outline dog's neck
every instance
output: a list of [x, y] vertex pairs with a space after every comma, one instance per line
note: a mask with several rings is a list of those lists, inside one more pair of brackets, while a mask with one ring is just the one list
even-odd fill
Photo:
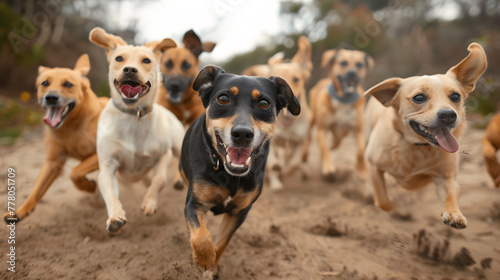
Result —
[[137, 120], [139, 120], [147, 116], [152, 110], [152, 106], [143, 106], [139, 105], [134, 108], [120, 108], [122, 107], [116, 105], [114, 99], [112, 99], [112, 104], [113, 104], [115, 108], [124, 113], [137, 116]]
[[335, 84], [331, 83], [330, 84], [328, 87], [328, 92], [331, 98], [332, 98], [340, 102], [340, 103], [349, 105], [354, 103], [360, 99], [361, 97], [361, 95], [357, 92], [356, 92], [353, 94], [352, 94], [341, 96], [338, 95], [334, 85]]

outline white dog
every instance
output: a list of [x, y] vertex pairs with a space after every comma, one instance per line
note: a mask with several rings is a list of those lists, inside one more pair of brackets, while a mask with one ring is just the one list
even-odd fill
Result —
[[160, 42], [154, 42], [139, 46], [128, 45], [122, 38], [106, 33], [102, 28], [94, 28], [90, 33], [90, 41], [106, 50], [107, 57], [109, 64], [109, 82], [111, 94], [111, 99], [102, 112], [98, 121], [97, 134], [97, 152], [100, 171], [98, 178], [99, 188], [107, 207], [108, 217], [106, 229], [114, 233], [126, 224], [125, 212], [121, 203], [118, 198], [119, 190], [118, 178], [125, 182], [136, 182], [140, 180], [148, 181], [145, 176], [154, 167], [154, 175], [141, 207], [144, 214], [149, 215], [156, 213], [158, 195], [163, 186], [167, 183], [167, 167], [173, 156], [179, 157], [183, 138], [185, 132], [183, 126], [173, 113], [155, 103], [160, 84], [159, 60], [163, 51], [177, 45], [170, 39], [165, 39]]

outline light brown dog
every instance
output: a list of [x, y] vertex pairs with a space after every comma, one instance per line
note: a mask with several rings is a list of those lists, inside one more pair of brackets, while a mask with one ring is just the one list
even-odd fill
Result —
[[[166, 38], [159, 42], [153, 42], [140, 46], [129, 45], [120, 37], [107, 33], [101, 28], [95, 28], [90, 32], [89, 40], [96, 45], [105, 49], [109, 65], [108, 79], [110, 86], [111, 99], [103, 110], [99, 118], [97, 138], [97, 153], [100, 169], [98, 177], [99, 188], [107, 207], [108, 217], [105, 228], [110, 232], [114, 233], [124, 226], [127, 221], [123, 207], [118, 198], [120, 183], [128, 183], [141, 181], [149, 183], [149, 187], [143, 199], [141, 209], [145, 215], [151, 215], [155, 213], [158, 207], [158, 194], [167, 183], [167, 170], [173, 156], [179, 157], [184, 135], [184, 127], [172, 112], [155, 103], [161, 85], [160, 80], [159, 63], [163, 50], [177, 46], [171, 39]], [[150, 181], [148, 174], [151, 170], [155, 171]]]
[[202, 42], [192, 29], [184, 34], [183, 43], [185, 47], [179, 47], [167, 49], [162, 56], [160, 66], [163, 79], [163, 86], [161, 87], [157, 102], [175, 114], [178, 119], [185, 125], [188, 126], [205, 111], [197, 92], [192, 88], [194, 80], [199, 71], [199, 57], [202, 52], [211, 52], [216, 44], [212, 42]]
[[[294, 116], [285, 109], [279, 114], [270, 148], [266, 170], [266, 174], [269, 180], [271, 190], [278, 190], [284, 188], [280, 177], [288, 174], [299, 167], [304, 177], [308, 175], [304, 165], [300, 163], [300, 151], [304, 142], [307, 137], [307, 132], [310, 112], [308, 106], [303, 106], [300, 115]], [[306, 84], [310, 77], [313, 66], [311, 60], [312, 47], [310, 41], [304, 36], [300, 36], [298, 42], [298, 49], [291, 61], [287, 63], [283, 61], [283, 53], [279, 53], [270, 58], [267, 65], [256, 65], [248, 68], [242, 73], [245, 75], [251, 75], [256, 74], [263, 77], [275, 76], [283, 78], [290, 86], [293, 92], [301, 104], [307, 104], [306, 88]]]
[[365, 117], [367, 144], [365, 155], [367, 161], [370, 181], [373, 188], [373, 196], [377, 206], [387, 212], [395, 208], [387, 194], [384, 173], [389, 173], [403, 187], [408, 190], [416, 190], [434, 182], [439, 196], [444, 200], [442, 219], [444, 223], [458, 229], [465, 228], [468, 222], [459, 209], [457, 201], [459, 190], [456, 180], [459, 158], [456, 152], [459, 148], [458, 140], [466, 130], [464, 101], [475, 87], [475, 83], [487, 66], [486, 56], [481, 46], [475, 42], [468, 46], [470, 53], [466, 58], [443, 74], [428, 76], [418, 76], [406, 78], [390, 78], [370, 88], [365, 94], [373, 96], [368, 102]]
[[[363, 126], [363, 109], [365, 105], [362, 84], [369, 71], [374, 65], [373, 59], [367, 54], [360, 51], [341, 49], [324, 51], [322, 58], [322, 67], [329, 69], [330, 77], [320, 80], [310, 91], [311, 114], [308, 137], [303, 149], [302, 160], [306, 163], [308, 156], [313, 127], [317, 127], [317, 137], [322, 160], [322, 176], [329, 180], [334, 180], [337, 169], [331, 159], [331, 152], [338, 147], [345, 136], [350, 132], [354, 132], [356, 138], [357, 152], [357, 170], [359, 175], [364, 177], [365, 171], [363, 156], [364, 149]], [[326, 140], [326, 131], [331, 131], [333, 135], [333, 148], [329, 147]]]
[[487, 169], [494, 182], [494, 183], [497, 188], [500, 187], [500, 164], [497, 159], [496, 154], [497, 150], [500, 149], [500, 115], [496, 114], [491, 120], [486, 130], [483, 140], [483, 154], [486, 164]]
[[98, 164], [96, 152], [96, 133], [99, 114], [109, 99], [101, 96], [99, 99], [91, 89], [89, 80], [86, 76], [90, 69], [88, 54], [84, 54], [77, 61], [74, 69], [64, 68], [51, 68], [40, 66], [36, 83], [38, 99], [46, 111], [46, 115], [43, 120], [47, 125], [45, 129], [45, 147], [46, 159], [37, 178], [34, 188], [24, 204], [16, 210], [14, 217], [6, 213], [3, 218], [17, 218], [17, 222], [28, 216], [53, 182], [61, 173], [62, 168], [68, 158], [73, 158], [82, 162], [71, 170], [70, 178], [78, 189], [89, 192], [95, 192], [96, 183], [87, 179], [84, 175], [98, 169]]

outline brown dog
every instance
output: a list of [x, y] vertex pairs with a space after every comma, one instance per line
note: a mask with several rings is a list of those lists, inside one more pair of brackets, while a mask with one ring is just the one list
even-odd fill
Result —
[[416, 190], [434, 182], [439, 196], [445, 196], [442, 217], [444, 223], [458, 229], [465, 228], [468, 222], [459, 209], [457, 201], [459, 192], [456, 180], [459, 158], [456, 152], [459, 148], [458, 140], [466, 129], [464, 101], [475, 87], [475, 83], [487, 66], [486, 56], [481, 46], [475, 42], [468, 46], [470, 53], [466, 58], [443, 74], [403, 78], [390, 78], [369, 89], [365, 94], [373, 96], [368, 102], [365, 116], [366, 136], [369, 136], [365, 154], [375, 202], [378, 207], [386, 211], [391, 211], [394, 207], [387, 194], [384, 173], [390, 173], [402, 187], [408, 190]]
[[486, 163], [487, 169], [494, 182], [494, 183], [497, 188], [500, 187], [500, 164], [496, 156], [496, 152], [500, 147], [500, 115], [496, 114], [492, 119], [486, 129], [485, 135], [483, 139], [483, 155]]
[[90, 69], [88, 54], [84, 54], [77, 61], [74, 69], [39, 67], [39, 75], [36, 80], [37, 96], [41, 104], [47, 112], [43, 121], [48, 125], [45, 129], [45, 147], [46, 159], [37, 178], [34, 189], [22, 206], [18, 208], [13, 217], [8, 213], [4, 214], [4, 219], [15, 218], [19, 221], [23, 219], [31, 213], [36, 205], [56, 178], [60, 175], [62, 168], [68, 157], [82, 161], [71, 172], [70, 178], [78, 189], [89, 192], [95, 192], [96, 183], [85, 178], [86, 174], [98, 169], [98, 162], [96, 152], [96, 136], [98, 116], [109, 99], [101, 96], [99, 99], [91, 89], [89, 80], [85, 77]]
[[[322, 159], [322, 174], [324, 178], [331, 180], [335, 178], [336, 168], [330, 157], [331, 151], [339, 146], [343, 138], [351, 131], [355, 133], [357, 148], [357, 171], [364, 178], [365, 169], [363, 157], [364, 146], [362, 114], [365, 103], [362, 84], [369, 70], [373, 68], [374, 63], [372, 58], [367, 54], [360, 51], [341, 49], [324, 51], [322, 58], [322, 68], [329, 68], [330, 78], [321, 79], [310, 91], [311, 116], [307, 141], [304, 145], [302, 160], [306, 163], [309, 151], [309, 145], [313, 128], [317, 126], [317, 137]], [[326, 141], [326, 131], [331, 131], [333, 135], [333, 147], [330, 149]]]
[[216, 44], [211, 42], [202, 42], [192, 29], [184, 34], [183, 42], [184, 47], [171, 48], [165, 51], [161, 59], [160, 68], [163, 78], [163, 82], [157, 102], [175, 114], [176, 116], [183, 124], [188, 126], [205, 111], [197, 92], [192, 88], [193, 82], [199, 71], [199, 57], [202, 52], [211, 52]]

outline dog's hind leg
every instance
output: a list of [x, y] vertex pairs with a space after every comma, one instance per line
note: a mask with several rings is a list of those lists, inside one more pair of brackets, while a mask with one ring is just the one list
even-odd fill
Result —
[[365, 98], [362, 98], [356, 102], [361, 102], [361, 105], [356, 106], [356, 117], [354, 130], [356, 142], [357, 150], [356, 159], [357, 159], [356, 163], [356, 167], [358, 175], [363, 179], [366, 177], [366, 168], [364, 160], [365, 140], [364, 136], [363, 117], [363, 110], [365, 103]]
[[444, 223], [458, 229], [466, 228], [467, 224], [467, 219], [463, 215], [459, 209], [458, 205], [459, 187], [455, 179], [450, 176], [446, 178], [438, 178], [435, 180], [436, 184], [436, 191], [438, 195], [444, 202], [443, 208], [443, 212], [441, 215], [443, 223]]
[[112, 233], [116, 232], [125, 225], [127, 221], [125, 216], [125, 212], [121, 203], [118, 198], [119, 192], [119, 184], [115, 174], [119, 164], [118, 159], [111, 157], [107, 161], [103, 162], [99, 165], [100, 171], [98, 177], [98, 186], [107, 208], [108, 218], [106, 222], [106, 230]]
[[88, 192], [92, 193], [95, 191], [96, 185], [95, 181], [86, 179], [85, 175], [91, 172], [99, 169], [97, 154], [93, 154], [84, 160], [71, 171], [70, 177], [73, 182], [78, 189]]
[[280, 147], [273, 142], [271, 142], [267, 163], [267, 176], [269, 180], [269, 185], [271, 190], [279, 190], [283, 188], [282, 182], [281, 181], [279, 177], [281, 172], [280, 160], [279, 155], [280, 155], [279, 151]]
[[384, 177], [384, 173], [375, 166], [371, 164], [368, 169], [369, 171], [370, 179], [373, 190], [373, 195], [376, 206], [381, 209], [385, 211], [390, 211], [394, 209], [394, 204], [389, 198], [387, 193], [385, 180]]
[[[329, 180], [333, 180], [336, 172], [335, 166], [333, 165], [330, 154], [330, 150], [327, 144], [326, 139], [326, 132], [324, 128], [320, 125], [319, 124], [317, 131], [317, 135], [322, 161], [322, 173], [323, 177]], [[337, 142], [336, 140], [335, 143]]]
[[489, 173], [493, 180], [496, 187], [500, 187], [500, 164], [497, 159], [496, 154], [497, 149], [495, 147], [487, 138], [487, 135], [483, 140], [483, 147], [482, 151], [485, 161], [488, 173]]
[[172, 159], [172, 151], [168, 150], [166, 154], [161, 157], [159, 161], [155, 167], [155, 173], [152, 180], [151, 184], [148, 189], [144, 197], [143, 202], [141, 208], [144, 214], [149, 216], [153, 214], [157, 211], [158, 205], [158, 195], [162, 188], [166, 185], [167, 181], [167, 171], [169, 164]]
[[63, 166], [66, 161], [66, 154], [57, 147], [51, 146], [47, 148], [48, 151], [46, 160], [42, 167], [38, 176], [34, 187], [32, 191], [27, 199], [16, 211], [14, 217], [13, 217], [8, 213], [4, 213], [4, 220], [7, 222], [6, 218], [17, 218], [17, 222], [23, 219], [31, 213], [34, 209], [36, 205], [43, 196], [48, 189], [56, 178], [60, 175]]

